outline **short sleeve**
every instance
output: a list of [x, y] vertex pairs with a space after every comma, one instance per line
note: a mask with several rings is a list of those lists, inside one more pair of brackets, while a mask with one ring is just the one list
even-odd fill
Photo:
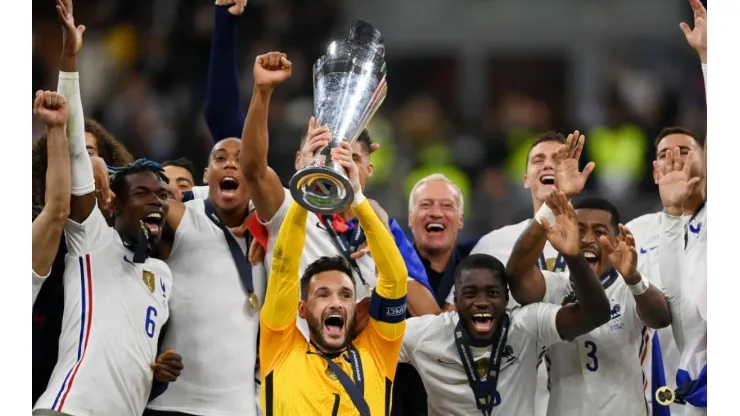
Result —
[[561, 272], [552, 272], [543, 270], [542, 273], [546, 286], [546, 292], [542, 302], [557, 305], [561, 305], [564, 298], [568, 295], [571, 290], [571, 285], [568, 276]]
[[267, 230], [270, 237], [277, 238], [278, 231], [286, 216], [289, 208], [293, 200], [292, 196], [288, 190], [284, 188], [285, 197], [281, 205], [271, 218], [266, 222], [262, 220], [259, 216], [260, 212], [257, 212], [257, 217], [259, 221]]
[[534, 303], [522, 307], [511, 313], [514, 318], [517, 325], [523, 330], [529, 333], [537, 339], [538, 345], [543, 347], [547, 347], [562, 340], [557, 329], [556, 320], [557, 314], [561, 307], [555, 305], [543, 303]]
[[196, 186], [192, 188], [193, 198], [196, 199], [204, 200], [208, 198], [209, 188], [208, 186]]
[[77, 223], [67, 218], [64, 229], [66, 244], [68, 249], [68, 253], [75, 256], [96, 251], [101, 248], [110, 241], [114, 233], [113, 229], [109, 227], [97, 204], [85, 221], [81, 223]]
[[46, 276], [39, 276], [36, 272], [32, 270], [32, 300], [34, 304], [37, 298], [42, 286], [46, 279], [51, 273], [51, 268], [49, 272]]
[[406, 322], [406, 327], [398, 361], [404, 363], [411, 363], [414, 356], [414, 353], [423, 340], [425, 336], [431, 328], [436, 320], [441, 319], [436, 315], [427, 315], [425, 316], [408, 318]]

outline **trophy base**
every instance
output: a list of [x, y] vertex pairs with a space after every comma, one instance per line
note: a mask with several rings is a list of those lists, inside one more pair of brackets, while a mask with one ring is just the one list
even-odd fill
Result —
[[329, 215], [344, 212], [350, 207], [354, 197], [352, 186], [348, 179], [331, 168], [316, 166], [310, 166], [299, 171], [291, 178], [289, 186], [292, 197], [297, 203], [309, 211], [319, 214]]

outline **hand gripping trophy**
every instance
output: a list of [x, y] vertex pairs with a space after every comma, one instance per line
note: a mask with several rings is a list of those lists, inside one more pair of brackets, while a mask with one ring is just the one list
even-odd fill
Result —
[[316, 61], [313, 69], [314, 91], [314, 113], [319, 125], [329, 127], [333, 137], [327, 146], [319, 151], [311, 164], [298, 172], [292, 177], [289, 186], [294, 200], [308, 210], [318, 214], [333, 214], [342, 212], [349, 208], [354, 196], [351, 185], [342, 167], [331, 159], [331, 150], [345, 140], [351, 145], [358, 137], [382, 103], [387, 94], [385, 52], [383, 37], [370, 23], [358, 21], [352, 25], [348, 38], [330, 43], [326, 53]]

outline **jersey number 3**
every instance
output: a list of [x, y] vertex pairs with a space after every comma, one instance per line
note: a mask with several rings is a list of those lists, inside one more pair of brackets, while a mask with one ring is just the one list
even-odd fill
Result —
[[154, 338], [156, 323], [154, 319], [158, 316], [157, 309], [152, 306], [148, 307], [146, 312], [145, 329], [146, 334], [150, 338]]
[[597, 371], [599, 366], [598, 359], [596, 355], [597, 347], [595, 343], [589, 340], [586, 340], [584, 346], [589, 350], [586, 355], [591, 361], [586, 363], [586, 369], [593, 372]]

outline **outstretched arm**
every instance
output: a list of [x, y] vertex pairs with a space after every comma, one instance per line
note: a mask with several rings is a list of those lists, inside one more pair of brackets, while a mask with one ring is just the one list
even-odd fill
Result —
[[245, 110], [242, 102], [237, 61], [237, 48], [239, 15], [244, 11], [243, 6], [237, 5], [237, 0], [234, 0], [225, 5], [220, 5], [224, 1], [217, 1], [214, 11], [215, 20], [211, 48], [206, 96], [204, 107], [204, 117], [213, 139], [217, 142], [225, 138], [234, 137], [240, 137], [245, 121]]
[[242, 133], [241, 166], [250, 191], [250, 196], [257, 212], [258, 218], [264, 222], [269, 222], [283, 203], [285, 194], [278, 175], [267, 165], [269, 136], [268, 131], [268, 113], [270, 101], [275, 86], [283, 82], [291, 75], [291, 65], [284, 55], [278, 52], [272, 52], [256, 58], [254, 69], [255, 86]]
[[290, 327], [295, 327], [296, 316], [298, 309], [300, 262], [306, 238], [306, 229], [307, 211], [295, 202], [292, 202], [279, 233], [274, 248], [266, 295], [260, 318], [263, 339], [265, 330], [272, 332], [283, 331]]
[[48, 276], [55, 258], [57, 254], [63, 229], [69, 211], [70, 193], [70, 177], [69, 154], [66, 132], [67, 106], [65, 98], [57, 93], [50, 92], [44, 93], [38, 91], [34, 103], [34, 113], [43, 119], [47, 127], [47, 164], [45, 204], [40, 214], [32, 223], [32, 276], [34, 280], [33, 300], [35, 300], [44, 278]]
[[71, 169], [71, 198], [69, 219], [77, 223], [81, 223], [85, 221], [96, 205], [94, 179], [91, 162], [86, 147], [85, 139], [84, 120], [79, 83], [79, 76], [76, 65], [76, 54], [80, 51], [82, 44], [82, 36], [85, 30], [84, 26], [75, 26], [73, 11], [73, 2], [69, 0], [57, 0], [57, 13], [63, 27], [63, 48], [58, 87], [58, 92], [67, 98], [69, 106], [67, 124]]

